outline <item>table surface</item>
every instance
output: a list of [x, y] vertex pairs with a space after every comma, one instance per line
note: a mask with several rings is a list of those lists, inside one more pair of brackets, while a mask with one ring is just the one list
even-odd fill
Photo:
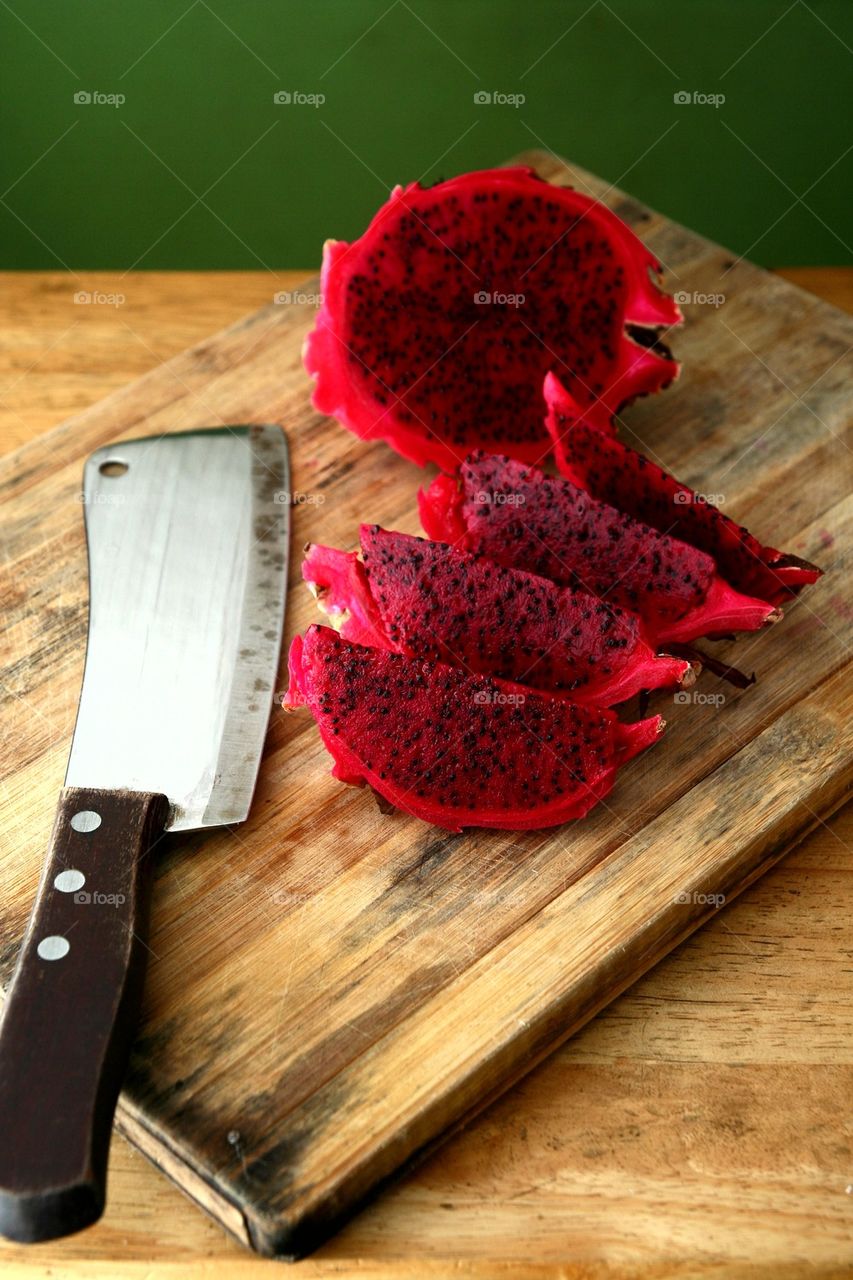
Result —
[[[293, 1275], [316, 1278], [431, 1277], [586, 1280], [730, 1275], [843, 1276], [853, 1267], [853, 1162], [850, 1143], [851, 920], [853, 807], [819, 828], [785, 859], [414, 1172], [385, 1192], [312, 1258], [295, 1265]], [[12, 450], [299, 282], [308, 272], [266, 273], [0, 273], [0, 451]], [[7, 1276], [239, 1279], [282, 1265], [248, 1255], [118, 1136], [113, 1145], [108, 1209], [99, 1225], [70, 1239], [28, 1249], [0, 1243], [0, 1267]], [[853, 311], [853, 270], [803, 268], [781, 273], [828, 300]]]

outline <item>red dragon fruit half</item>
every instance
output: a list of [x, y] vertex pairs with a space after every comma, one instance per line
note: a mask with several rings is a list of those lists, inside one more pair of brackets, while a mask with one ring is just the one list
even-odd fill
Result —
[[599, 202], [572, 189], [553, 186], [521, 167], [467, 173], [426, 189], [417, 184], [396, 188], [359, 240], [326, 242], [321, 279], [323, 303], [304, 351], [305, 367], [316, 379], [313, 404], [363, 439], [383, 438], [405, 458], [451, 470], [476, 446], [527, 461], [539, 460], [551, 448], [542, 418], [542, 379], [548, 370], [557, 370], [581, 418], [606, 431], [615, 412], [638, 395], [660, 390], [675, 378], [679, 368], [659, 339], [661, 330], [682, 322], [676, 303], [652, 282], [661, 265], [622, 221]]
[[313, 626], [294, 640], [290, 655], [291, 684], [284, 701], [285, 708], [308, 707], [317, 722], [322, 739], [334, 760], [333, 775], [348, 784], [369, 783], [389, 804], [454, 833], [469, 826], [514, 830], [543, 828], [583, 816], [611, 790], [619, 767], [659, 738], [664, 726], [660, 716], [621, 725], [613, 712], [563, 701], [437, 663], [350, 643], [328, 627]]
[[524, 568], [563, 585], [587, 590], [640, 615], [654, 644], [685, 643], [702, 636], [754, 629], [779, 619], [781, 612], [766, 602], [737, 592], [718, 574], [714, 560], [704, 552], [636, 520], [566, 481], [511, 459], [475, 451], [454, 476], [439, 475], [419, 497], [422, 524], [428, 535], [484, 554], [504, 565]]
[[447, 545], [364, 524], [360, 531], [362, 556], [318, 545], [308, 547], [302, 575], [342, 636], [351, 641], [437, 661], [547, 692], [578, 703], [609, 706], [629, 698], [640, 690], [695, 682], [695, 671], [685, 659], [657, 656], [643, 638], [642, 625], [635, 615], [596, 597]]
[[761, 544], [752, 534], [647, 458], [614, 438], [578, 421], [575, 400], [551, 372], [545, 378], [546, 424], [553, 441], [556, 460], [560, 473], [594, 497], [713, 556], [719, 570], [734, 587], [776, 605], [785, 602], [803, 586], [817, 580], [823, 571], [806, 561]]

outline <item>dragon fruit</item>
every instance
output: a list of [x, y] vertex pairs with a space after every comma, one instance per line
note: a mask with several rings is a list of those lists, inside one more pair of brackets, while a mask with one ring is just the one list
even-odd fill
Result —
[[656, 656], [643, 637], [638, 617], [588, 594], [448, 546], [364, 524], [360, 531], [362, 556], [318, 545], [308, 547], [302, 573], [325, 612], [345, 640], [439, 661], [567, 698], [576, 703], [610, 706], [644, 689], [695, 682], [695, 671], [685, 659]]
[[328, 627], [314, 626], [294, 640], [290, 654], [291, 683], [283, 704], [288, 709], [307, 706], [317, 722], [323, 742], [334, 759], [333, 776], [352, 785], [367, 782], [387, 803], [454, 833], [469, 825], [514, 830], [543, 828], [583, 816], [612, 789], [618, 768], [658, 739], [665, 725], [659, 716], [623, 725], [610, 710], [575, 705], [479, 675], [471, 675], [443, 664], [349, 643]]
[[451, 471], [473, 447], [490, 448], [524, 461], [540, 460], [551, 447], [542, 418], [542, 381], [547, 370], [558, 370], [580, 417], [607, 431], [615, 412], [637, 396], [664, 388], [677, 375], [678, 366], [660, 340], [662, 329], [682, 322], [676, 302], [652, 283], [661, 266], [624, 223], [599, 202], [572, 189], [552, 186], [521, 167], [470, 172], [426, 189], [417, 184], [396, 188], [359, 240], [326, 242], [321, 279], [323, 303], [303, 353], [306, 370], [317, 379], [312, 403], [363, 439], [385, 438], [401, 455], [421, 465], [430, 460]]
[[774, 604], [781, 604], [805, 585], [816, 581], [823, 572], [811, 563], [762, 544], [752, 534], [641, 454], [577, 418], [575, 400], [551, 372], [545, 378], [546, 424], [554, 445], [555, 460], [562, 475], [602, 501], [713, 556], [719, 570], [733, 587]]
[[478, 451], [465, 460], [456, 477], [439, 475], [419, 497], [422, 524], [428, 535], [484, 554], [509, 567], [521, 567], [563, 585], [590, 591], [640, 615], [654, 644], [686, 643], [700, 636], [754, 629], [779, 619], [781, 612], [765, 601], [736, 592], [717, 572], [714, 560], [704, 552], [644, 524], [594, 498], [565, 479], [549, 476], [534, 467]]

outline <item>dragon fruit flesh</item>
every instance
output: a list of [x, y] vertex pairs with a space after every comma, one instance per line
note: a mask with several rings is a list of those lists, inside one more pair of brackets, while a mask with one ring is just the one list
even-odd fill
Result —
[[542, 379], [549, 370], [558, 371], [580, 418], [609, 431], [614, 413], [637, 396], [666, 387], [679, 368], [660, 340], [661, 330], [682, 322], [676, 303], [652, 282], [661, 265], [623, 222], [598, 201], [576, 191], [548, 184], [525, 167], [469, 172], [427, 189], [416, 183], [396, 188], [359, 240], [326, 242], [321, 279], [323, 303], [304, 351], [305, 367], [317, 379], [312, 403], [363, 439], [382, 438], [406, 458], [452, 470], [473, 447], [484, 447], [527, 462], [541, 459], [551, 447], [542, 416]]
[[627, 514], [713, 556], [719, 570], [733, 587], [775, 605], [785, 602], [803, 586], [817, 580], [823, 571], [806, 561], [761, 544], [751, 533], [640, 453], [577, 419], [575, 401], [552, 372], [545, 377], [546, 425], [553, 442], [556, 462], [561, 474], [599, 500], [607, 502]]
[[333, 776], [352, 784], [369, 783], [386, 801], [416, 817], [454, 832], [472, 826], [513, 830], [545, 828], [584, 815], [611, 790], [619, 767], [659, 738], [664, 723], [658, 716], [631, 724], [620, 724], [612, 711], [569, 703], [437, 663], [348, 642], [328, 627], [311, 626], [304, 637], [296, 636], [290, 654], [291, 683], [283, 704], [290, 710], [305, 705], [315, 718], [324, 744], [334, 759]]
[[654, 644], [685, 643], [700, 636], [755, 629], [780, 617], [782, 613], [766, 602], [736, 592], [717, 572], [714, 560], [702, 551], [635, 520], [566, 481], [510, 459], [476, 451], [461, 465], [457, 476], [439, 475], [419, 497], [422, 524], [428, 535], [482, 553], [501, 564], [526, 569], [563, 585], [589, 591], [640, 615]]
[[329, 618], [346, 640], [434, 660], [583, 703], [609, 706], [628, 698], [640, 690], [695, 682], [694, 668], [684, 659], [657, 656], [644, 639], [639, 618], [592, 595], [446, 545], [364, 524], [359, 532], [362, 556], [314, 544], [308, 548], [302, 573]]

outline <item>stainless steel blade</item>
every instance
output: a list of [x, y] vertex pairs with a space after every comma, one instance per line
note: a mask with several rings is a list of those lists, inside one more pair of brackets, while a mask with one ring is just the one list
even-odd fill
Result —
[[83, 477], [90, 577], [89, 631], [84, 678], [65, 785], [165, 792], [172, 804], [171, 831], [242, 821], [249, 811], [274, 692], [284, 616], [289, 532], [289, 473], [286, 437], [278, 426], [209, 429], [137, 440], [100, 449], [88, 459]]

